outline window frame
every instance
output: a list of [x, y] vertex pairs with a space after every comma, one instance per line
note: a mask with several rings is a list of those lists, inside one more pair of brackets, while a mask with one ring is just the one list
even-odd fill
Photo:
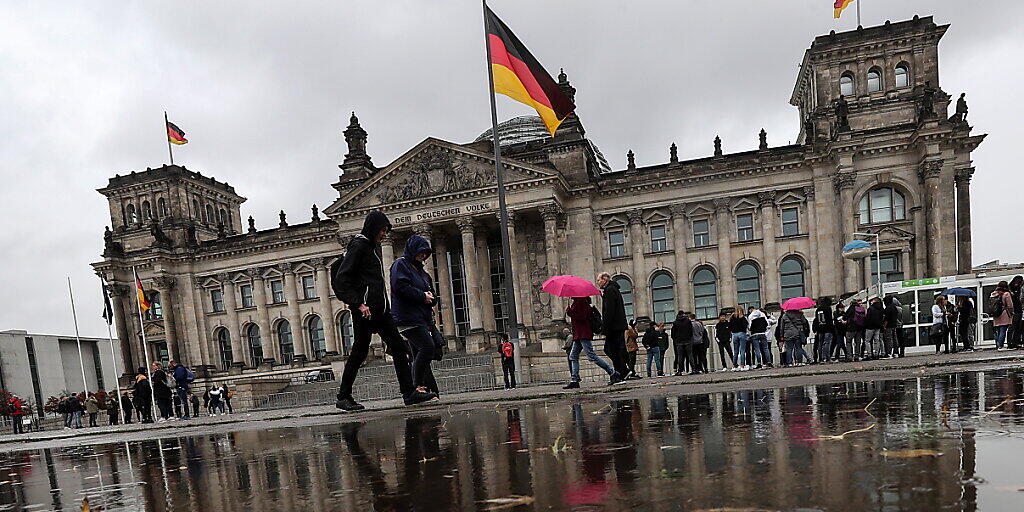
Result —
[[283, 279], [270, 279], [269, 284], [271, 291], [271, 296], [272, 304], [282, 304], [286, 302], [286, 299], [284, 291], [284, 284]]
[[[295, 354], [294, 345], [294, 335], [290, 323], [287, 319], [282, 319], [277, 324], [275, 328], [275, 333], [277, 336], [278, 349], [283, 363], [290, 364], [294, 361]], [[286, 342], [283, 335], [287, 335], [287, 340]], [[287, 326], [287, 330], [282, 329]]]
[[[752, 306], [761, 307], [763, 298], [761, 292], [761, 271], [759, 265], [755, 262], [751, 260], [744, 260], [738, 264], [734, 273], [734, 277], [736, 289], [736, 304], [745, 310]], [[749, 277], [741, 277], [740, 272], [749, 267], [754, 270], [754, 275]], [[749, 282], [756, 282], [756, 288], [744, 289], [742, 285]], [[756, 300], [747, 300], [751, 298], [743, 295], [756, 293]]]
[[[737, 242], [747, 242], [755, 240], [754, 213], [752, 212], [748, 212], [744, 213], [738, 213], [735, 215]], [[740, 225], [740, 220], [749, 218], [750, 225], [745, 227]], [[749, 232], [748, 237], [743, 236], [745, 232]]]
[[[246, 327], [244, 331], [245, 342], [249, 349], [250, 357], [250, 361], [253, 369], [263, 363], [265, 355], [262, 349], [262, 334], [257, 324], [253, 323], [249, 323]], [[253, 334], [255, 331], [255, 337]]]
[[[710, 218], [702, 218], [700, 219], [695, 219], [691, 221], [691, 232], [693, 236], [694, 247], [707, 247], [711, 245], [710, 240]], [[702, 223], [704, 227], [703, 231], [698, 232], [697, 227], [698, 223]]]
[[[699, 320], [706, 320], [718, 317], [719, 307], [717, 298], [719, 282], [717, 274], [714, 269], [708, 266], [701, 266], [694, 270], [691, 278], [691, 282], [693, 290], [694, 308], [694, 312]], [[712, 306], [699, 306], [700, 299], [706, 298], [711, 298]], [[705, 272], [710, 276], [710, 280], [704, 281], [699, 280]], [[705, 292], [707, 286], [710, 286], [710, 293]], [[702, 292], [698, 295], [698, 289]]]
[[223, 294], [223, 290], [219, 288], [211, 288], [209, 292], [209, 296], [211, 303], [211, 307], [212, 311], [217, 313], [225, 311], [225, 307]]
[[[794, 256], [787, 256], [781, 262], [779, 266], [780, 288], [780, 297], [782, 301], [797, 297], [807, 297], [806, 266], [801, 258]], [[790, 285], [785, 282], [786, 277], [796, 275], [800, 275], [800, 285]], [[800, 268], [799, 272], [791, 271], [786, 271], [785, 266], [791, 262], [796, 263]], [[799, 288], [800, 293], [793, 295], [787, 294], [787, 289], [796, 289]]]
[[354, 332], [351, 314], [346, 310], [344, 310], [339, 313], [337, 323], [337, 327], [339, 331], [338, 337], [343, 355], [349, 355], [354, 339]]
[[[911, 86], [910, 68], [909, 64], [902, 62], [894, 66], [895, 88], [907, 88]], [[903, 77], [905, 81], [901, 86], [900, 82], [900, 78]]]
[[242, 308], [248, 308], [255, 307], [254, 297], [253, 290], [253, 284], [246, 283], [239, 285], [239, 289], [240, 301]]
[[304, 301], [305, 300], [319, 299], [318, 295], [316, 291], [315, 276], [311, 274], [301, 276], [301, 284]]
[[[608, 231], [608, 250], [609, 258], [617, 258], [626, 256], [625, 241], [625, 229], [616, 228]], [[621, 238], [621, 242], [617, 243], [613, 241], [613, 237], [617, 237], [616, 236]], [[616, 249], [620, 252], [617, 254]]]
[[[314, 314], [309, 317], [306, 322], [307, 332], [309, 336], [310, 348], [310, 354], [313, 360], [320, 360], [325, 356], [327, 351], [326, 344], [325, 328], [322, 318], [318, 315]], [[320, 325], [317, 327], [313, 326], [316, 321]], [[315, 337], [316, 333], [319, 333], [319, 337]]]
[[[675, 281], [671, 273], [662, 270], [654, 273], [651, 278], [649, 284], [652, 309], [652, 320], [656, 323], [671, 323], [675, 317], [676, 311], [676, 304]], [[660, 298], [656, 295], [659, 291], [663, 292], [667, 291], [669, 296]], [[655, 283], [663, 278], [667, 279], [667, 285], [664, 280], [659, 284]], [[659, 306], [662, 306], [663, 311], [659, 311]], [[671, 307], [664, 308], [666, 304]]]
[[[667, 224], [652, 224], [648, 230], [651, 242], [651, 246], [650, 248], [652, 253], [664, 252], [669, 250], [667, 236]], [[656, 228], [661, 231], [661, 236], [656, 238], [655, 233]]]
[[[612, 277], [612, 281], [619, 285], [620, 289], [620, 293], [623, 299], [624, 307], [626, 313], [627, 321], [632, 321], [635, 317], [635, 298], [634, 294], [635, 288], [633, 285], [632, 281], [628, 276], [620, 274]], [[623, 286], [624, 281], [628, 286]]]
[[218, 349], [220, 356], [223, 371], [228, 371], [234, 362], [233, 353], [230, 337], [230, 333], [228, 329], [224, 327], [219, 327], [215, 332], [215, 338], [218, 344]]
[[[893, 261], [893, 268], [889, 270], [882, 270], [882, 275], [883, 283], [894, 282], [899, 282], [905, 279], [904, 269], [902, 267], [902, 254], [899, 252], [883, 252], [880, 255], [882, 261]], [[877, 262], [878, 260], [873, 253], [869, 259], [869, 265], [870, 273], [869, 280], [872, 286], [877, 286], [878, 282]]]
[[[906, 196], [901, 192], [890, 186], [881, 186], [867, 190], [858, 203], [858, 221], [859, 225], [870, 225], [906, 221], [907, 219], [907, 213]], [[888, 191], [888, 206], [875, 206], [875, 192]], [[876, 219], [876, 212], [884, 212], [888, 212], [888, 220]]]
[[[874, 67], [868, 70], [866, 77], [867, 93], [881, 92], [884, 88], [883, 74], [880, 68]], [[876, 83], [874, 89], [872, 85], [872, 75], [874, 75]]]
[[[800, 234], [800, 212], [798, 206], [787, 206], [781, 208], [780, 212], [781, 224], [781, 230], [782, 236], [794, 236]], [[786, 212], [793, 212], [794, 216], [792, 220], [787, 221], [786, 216]], [[792, 232], [787, 232], [787, 226], [793, 226]]]
[[[839, 86], [840, 96], [847, 97], [851, 97], [856, 95], [856, 81], [852, 72], [847, 71], [842, 73], [839, 80]], [[844, 92], [844, 85], [849, 85], [849, 92]]]

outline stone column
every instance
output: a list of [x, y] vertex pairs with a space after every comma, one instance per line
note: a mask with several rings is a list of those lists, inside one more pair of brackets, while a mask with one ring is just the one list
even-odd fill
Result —
[[644, 212], [640, 209], [635, 209], [627, 212], [627, 219], [629, 226], [630, 248], [632, 253], [631, 260], [631, 268], [633, 288], [634, 317], [643, 316], [651, 316], [651, 311], [649, 307], [648, 285], [644, 262], [644, 252], [646, 237], [644, 236], [643, 221], [642, 216]]
[[523, 285], [529, 281], [528, 277], [525, 281], [522, 276], [528, 275], [528, 271], [520, 258], [519, 243], [516, 228], [516, 212], [512, 211], [508, 211], [508, 235], [509, 241], [511, 262], [506, 262], [506, 265], [511, 265], [512, 285], [515, 304], [516, 316], [518, 320], [517, 328], [520, 332], [520, 339], [526, 340], [525, 333], [522, 332], [522, 328], [526, 323], [524, 315], [527, 308], [526, 303], [523, 298]]
[[[154, 286], [160, 295], [162, 318], [165, 334], [165, 341], [168, 348], [168, 356], [169, 360], [177, 360], [181, 357], [182, 353], [178, 344], [178, 339], [176, 325], [176, 321], [174, 317], [174, 300], [172, 296], [172, 292], [174, 288], [174, 278], [165, 275], [161, 275], [153, 278]], [[195, 364], [190, 361], [189, 364]]]
[[475, 233], [475, 222], [470, 218], [461, 218], [456, 221], [461, 233], [463, 252], [463, 268], [467, 299], [467, 313], [469, 318], [470, 332], [466, 340], [466, 350], [470, 353], [478, 352], [482, 341], [482, 314], [480, 310], [481, 303], [476, 248]]
[[274, 342], [275, 333], [272, 332], [271, 323], [267, 306], [266, 285], [265, 281], [259, 268], [252, 268], [247, 271], [252, 280], [253, 292], [253, 298], [257, 311], [257, 321], [261, 334], [261, 343], [264, 359], [272, 361], [276, 360], [281, 361], [280, 354], [277, 353], [277, 346]]
[[818, 227], [817, 210], [814, 185], [802, 187], [805, 201], [807, 226], [800, 230], [809, 234], [809, 252], [806, 272], [810, 277], [810, 286], [806, 286], [807, 293], [813, 296], [831, 294], [839, 295], [840, 290], [826, 290], [823, 284], [821, 266], [825, 262], [819, 256]]
[[291, 327], [294, 352], [296, 361], [301, 362], [307, 360], [308, 353], [304, 329], [301, 320], [301, 315], [298, 300], [300, 291], [300, 287], [291, 263], [280, 263], [278, 268], [284, 276], [284, 290], [285, 298], [288, 303], [286, 317]]
[[764, 256], [765, 298], [761, 303], [772, 302], [779, 302], [781, 297], [780, 280], [778, 264], [778, 257], [775, 239], [775, 227], [778, 223], [775, 211], [775, 205], [776, 191], [768, 191], [757, 194], [761, 211], [763, 248]]
[[691, 305], [692, 293], [692, 285], [690, 279], [690, 274], [691, 263], [687, 249], [689, 241], [689, 232], [687, 219], [685, 213], [685, 205], [681, 203], [670, 205], [670, 211], [672, 218], [672, 229], [673, 235], [672, 239], [674, 254], [674, 271], [676, 276], [677, 302], [680, 310], [692, 311]]
[[113, 308], [114, 318], [124, 370], [126, 374], [131, 374], [138, 367], [132, 353], [132, 336], [128, 333], [130, 332], [125, 313], [125, 298], [128, 294], [129, 289], [127, 286], [116, 284], [110, 284], [109, 288], [113, 303], [112, 308]]
[[334, 314], [330, 299], [329, 273], [324, 258], [315, 258], [312, 262], [315, 269], [315, 284], [320, 306], [320, 315], [323, 322], [325, 338], [326, 355], [336, 355], [340, 353], [340, 347]]
[[946, 263], [943, 258], [942, 230], [946, 228], [942, 222], [941, 208], [949, 206], [941, 204], [940, 200], [941, 196], [939, 188], [942, 165], [942, 160], [930, 160], [922, 163], [918, 170], [918, 174], [924, 190], [925, 204], [926, 231], [928, 262], [928, 274], [922, 277], [936, 277], [945, 275]]
[[[558, 222], [562, 214], [562, 209], [556, 205], [546, 205], [539, 209], [544, 223], [545, 243], [548, 277], [560, 275], [559, 253], [557, 244], [558, 232], [557, 234]], [[556, 297], [552, 296], [550, 302], [550, 318], [552, 322], [559, 322], [564, 321], [564, 310], [562, 300]]]
[[914, 233], [914, 240], [913, 247], [914, 255], [913, 259], [914, 265], [914, 269], [911, 278], [920, 278], [927, 277], [927, 251], [926, 242], [927, 236], [925, 228], [925, 222], [923, 208], [920, 204], [910, 208], [909, 212], [913, 221]]
[[439, 233], [434, 242], [434, 256], [437, 260], [438, 273], [437, 280], [437, 287], [441, 302], [442, 329], [448, 343], [449, 350], [456, 350], [455, 339], [456, 330], [451, 275], [448, 263], [449, 255], [448, 251], [447, 238]]
[[[390, 268], [395, 260], [394, 239], [390, 231], [381, 243], [382, 261], [385, 278], [386, 289], [390, 291]], [[391, 300], [389, 296], [387, 300]]]
[[[414, 227], [413, 233], [422, 237], [430, 243], [432, 248], [434, 244], [431, 225], [425, 223], [423, 224], [419, 224]], [[424, 269], [433, 280], [436, 281], [435, 273], [432, 264], [428, 262], [424, 265]], [[385, 263], [390, 266], [391, 262]], [[404, 247], [401, 252], [404, 254]], [[389, 285], [390, 290], [390, 282]]]
[[736, 304], [735, 283], [731, 253], [731, 221], [729, 211], [729, 198], [719, 198], [714, 201], [716, 215], [715, 230], [717, 239], [718, 255], [717, 265], [719, 274], [719, 308], [729, 307]]
[[[854, 217], [855, 207], [853, 203], [853, 189], [855, 182], [856, 174], [851, 167], [842, 167], [832, 180], [840, 198], [839, 211], [839, 243], [840, 247], [852, 238], [855, 231]], [[840, 257], [843, 267], [845, 292], [853, 292], [862, 288], [856, 284], [857, 269], [855, 261]]]
[[245, 356], [248, 352], [248, 347], [243, 348], [243, 334], [238, 323], [237, 304], [235, 285], [230, 279], [230, 274], [224, 272], [217, 276], [223, 287], [223, 296], [227, 319], [226, 326], [229, 331], [232, 348], [232, 352], [233, 366], [246, 366], [246, 361]]
[[957, 274], [966, 274], [971, 272], [973, 266], [972, 261], [971, 205], [970, 200], [970, 182], [975, 170], [973, 167], [966, 167], [957, 170], [954, 176], [956, 187], [956, 196], [957, 208], [956, 212], [958, 261]]
[[493, 332], [497, 330], [493, 305], [493, 293], [491, 277], [490, 257], [488, 239], [486, 228], [478, 223], [476, 227], [475, 237], [476, 249], [476, 261], [479, 279], [479, 290], [481, 303], [482, 325], [485, 332]]

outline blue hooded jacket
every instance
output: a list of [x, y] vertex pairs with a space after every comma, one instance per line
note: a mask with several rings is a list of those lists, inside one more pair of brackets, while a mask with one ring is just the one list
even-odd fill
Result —
[[[432, 308], [438, 306], [439, 300], [431, 278], [424, 269], [423, 263], [416, 261], [415, 256], [425, 251], [432, 252], [432, 248], [427, 240], [418, 235], [412, 235], [407, 242], [404, 255], [396, 260], [391, 268], [391, 310], [395, 323], [399, 326], [427, 326], [433, 324]], [[426, 304], [424, 300], [427, 291], [434, 293], [435, 298], [432, 304]]]

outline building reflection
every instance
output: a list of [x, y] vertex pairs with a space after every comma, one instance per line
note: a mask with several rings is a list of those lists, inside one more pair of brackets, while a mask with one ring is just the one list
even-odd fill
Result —
[[[712, 507], [813, 508], [832, 510], [936, 510], [946, 508], [976, 510], [979, 463], [975, 440], [978, 414], [999, 409], [1018, 425], [1024, 423], [1022, 405], [1004, 400], [1023, 392], [1019, 373], [1009, 372], [971, 373], [894, 381], [840, 383], [827, 385], [599, 402], [567, 402], [465, 411], [424, 411], [411, 417], [312, 427], [240, 432], [127, 444], [0, 454], [0, 465], [8, 477], [0, 486], [0, 503], [13, 507], [75, 510], [85, 494], [103, 501], [105, 510], [136, 510], [173, 511], [249, 512], [270, 507], [276, 510], [371, 510], [375, 511], [480, 510], [488, 499], [519, 496], [532, 497], [534, 510], [630, 510], [644, 504], [644, 510], [661, 511]], [[883, 455], [910, 449], [942, 452], [942, 456], [899, 458]], [[839, 440], [827, 437], [862, 429]]]

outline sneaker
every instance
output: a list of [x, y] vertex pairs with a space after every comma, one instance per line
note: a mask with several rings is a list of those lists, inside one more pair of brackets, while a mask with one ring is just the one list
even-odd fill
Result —
[[624, 381], [621, 376], [617, 373], [614, 373], [610, 375], [610, 379], [608, 385], [610, 386], [624, 382]]
[[572, 389], [578, 389], [581, 387], [579, 382], [574, 381], [570, 381], [567, 385], [563, 386], [562, 390], [563, 389], [567, 390]]
[[357, 402], [351, 397], [345, 397], [343, 398], [339, 398], [336, 403], [336, 408], [345, 411], [360, 411], [365, 409], [365, 407]]
[[423, 392], [415, 390], [403, 399], [406, 406], [410, 406], [418, 404], [429, 401], [437, 397], [437, 395], [431, 392]]

